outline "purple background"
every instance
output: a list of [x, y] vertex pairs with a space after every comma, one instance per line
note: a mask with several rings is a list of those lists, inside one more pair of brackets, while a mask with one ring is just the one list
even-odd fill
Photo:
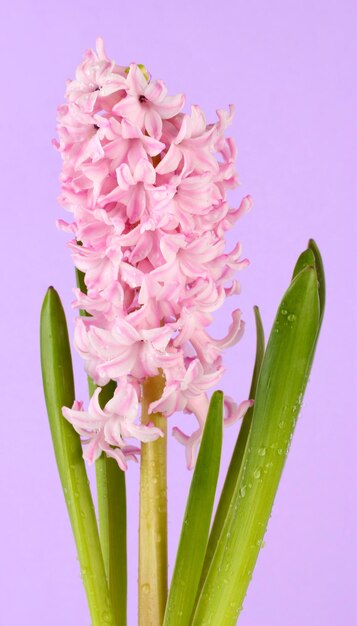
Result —
[[[75, 551], [54, 460], [42, 395], [39, 366], [38, 323], [41, 301], [47, 286], [54, 283], [62, 297], [72, 326], [73, 314], [70, 307], [73, 272], [63, 235], [55, 229], [54, 220], [63, 213], [56, 203], [60, 162], [50, 143], [55, 127], [55, 107], [62, 101], [65, 79], [71, 76], [85, 49], [94, 45], [96, 35], [104, 36], [109, 54], [123, 65], [133, 60], [145, 63], [154, 76], [166, 80], [171, 94], [184, 90], [189, 104], [198, 102], [212, 120], [216, 108], [235, 102], [237, 110], [233, 131], [239, 150], [238, 167], [243, 185], [231, 198], [235, 205], [246, 192], [254, 197], [254, 210], [238, 224], [229, 242], [240, 239], [252, 266], [242, 274], [243, 292], [237, 299], [247, 322], [247, 333], [240, 344], [227, 353], [223, 389], [240, 400], [247, 397], [254, 347], [253, 304], [259, 303], [267, 332], [297, 256], [312, 235], [317, 241], [325, 259], [328, 288], [326, 317], [304, 405], [267, 534], [239, 624], [243, 626], [351, 626], [357, 622], [355, 591], [357, 579], [354, 554], [356, 546], [356, 421], [352, 407], [351, 389], [356, 382], [353, 322], [356, 231], [352, 220], [357, 197], [351, 181], [356, 165], [356, 126], [352, 114], [356, 92], [355, 73], [357, 57], [354, 45], [357, 16], [357, 3], [346, 0], [249, 0], [200, 0], [119, 2], [14, 0], [2, 4], [0, 24], [3, 49], [1, 68], [1, 270], [2, 274], [1, 343], [2, 347], [1, 500], [0, 623], [5, 626], [43, 625], [60, 626], [86, 626], [89, 622]], [[170, 438], [170, 563], [172, 567], [190, 476], [184, 466], [183, 449]], [[136, 536], [138, 467], [132, 465], [127, 475], [130, 498], [129, 524], [130, 626], [136, 624]], [[226, 432], [223, 462], [226, 467], [237, 433], [237, 425]], [[85, 397], [85, 380], [77, 359], [78, 398]], [[226, 310], [217, 319], [216, 330], [223, 334], [228, 320]]]

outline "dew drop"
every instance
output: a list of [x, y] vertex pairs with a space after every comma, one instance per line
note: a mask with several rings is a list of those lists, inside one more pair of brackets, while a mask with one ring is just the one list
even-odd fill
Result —
[[262, 447], [258, 449], [258, 455], [261, 456], [265, 456], [266, 452], [266, 448], [264, 447]]
[[146, 595], [148, 595], [150, 591], [150, 585], [147, 583], [146, 583], [141, 586], [141, 588], [142, 592]]
[[246, 486], [243, 485], [240, 489], [239, 492], [240, 497], [243, 498], [245, 496], [246, 492]]
[[280, 429], [284, 428], [285, 424], [285, 422], [286, 421], [282, 420], [278, 423], [278, 428]]
[[289, 314], [287, 319], [288, 319], [289, 322], [294, 322], [296, 319], [296, 315], [294, 314]]
[[101, 617], [104, 624], [112, 624], [112, 620], [109, 611], [106, 611], [106, 610], [102, 612]]
[[287, 316], [287, 312], [288, 313], [286, 309], [282, 309], [281, 312], [281, 314], [285, 316], [286, 314]]
[[253, 474], [256, 479], [259, 479], [261, 475], [261, 469], [259, 468], [257, 468], [254, 472]]

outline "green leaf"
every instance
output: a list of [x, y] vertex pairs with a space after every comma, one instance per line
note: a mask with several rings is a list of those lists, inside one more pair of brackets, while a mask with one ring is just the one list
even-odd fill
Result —
[[74, 536], [93, 626], [114, 625], [110, 600], [106, 579], [95, 514], [89, 484], [83, 459], [80, 438], [71, 425], [62, 415], [62, 406], [72, 406], [75, 396], [71, 356], [65, 314], [59, 297], [54, 288], [50, 287], [45, 297], [41, 312], [40, 340], [43, 386], [56, 460]]
[[[246, 445], [250, 431], [253, 413], [253, 407], [250, 407], [244, 417], [233, 453], [219, 501], [209, 538], [199, 589], [201, 589], [205, 579], [223, 527], [238, 478]], [[251, 386], [249, 394], [249, 399], [255, 398], [257, 384], [264, 353], [265, 342], [264, 339], [264, 331], [260, 315], [259, 309], [256, 305], [254, 309], [256, 329], [256, 354]]]
[[[126, 626], [127, 594], [127, 559], [126, 536], [126, 497], [125, 474], [119, 467], [117, 462], [103, 453], [96, 462], [97, 499], [100, 534], [100, 539], [114, 617], [116, 626]], [[111, 381], [103, 387], [99, 395], [99, 404], [103, 407], [113, 396], [116, 386], [115, 381]], [[96, 387], [92, 380], [88, 378], [89, 387], [91, 396]]]
[[205, 582], [198, 600], [192, 626], [201, 626], [205, 624], [231, 626], [235, 625], [263, 540], [296, 422], [310, 370], [320, 322], [319, 294], [316, 270], [307, 264], [294, 278], [284, 296], [275, 319], [260, 372], [250, 434], [230, 507]]
[[293, 280], [300, 272], [308, 267], [315, 268], [315, 257], [312, 251], [308, 248], [301, 253], [298, 259], [294, 268], [292, 279]]
[[[127, 558], [126, 535], [126, 497], [125, 476], [115, 460], [107, 457], [104, 453], [95, 462], [96, 472], [97, 495], [100, 538], [105, 568], [116, 626], [125, 626], [127, 609]], [[99, 402], [102, 408], [113, 397], [116, 386], [115, 381], [110, 381], [102, 389], [99, 396]], [[81, 292], [87, 294], [87, 289], [85, 283], [85, 274], [76, 268], [75, 272], [77, 285]], [[89, 395], [92, 396], [97, 386], [89, 376], [88, 383]], [[86, 311], [80, 309], [80, 315], [89, 316]]]
[[[85, 274], [77, 268], [75, 268], [76, 283], [78, 288], [79, 288], [82, 293], [87, 294], [87, 290], [84, 279], [85, 278]], [[86, 312], [81, 310], [81, 314], [86, 315], [88, 314]]]
[[177, 555], [164, 620], [164, 626], [185, 626], [189, 624], [201, 574], [207, 543], [220, 463], [222, 440], [223, 416], [223, 393], [217, 390], [212, 396], [194, 473], [187, 502]]
[[310, 250], [313, 251], [318, 281], [319, 298], [320, 306], [320, 329], [322, 322], [325, 308], [326, 294], [325, 275], [322, 258], [321, 254], [318, 247], [316, 243], [313, 239], [310, 239], [308, 245]]
[[295, 266], [292, 279], [294, 279], [300, 271], [306, 267], [311, 267], [315, 268], [317, 275], [320, 310], [320, 322], [319, 331], [320, 331], [323, 319], [325, 306], [326, 295], [325, 276], [322, 258], [316, 242], [311, 238], [308, 243], [308, 248], [301, 253]]

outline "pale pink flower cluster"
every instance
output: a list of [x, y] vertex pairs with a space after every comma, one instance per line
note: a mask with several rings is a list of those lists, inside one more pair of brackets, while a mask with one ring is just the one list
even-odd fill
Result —
[[[98, 404], [99, 388], [84, 411], [80, 402], [64, 410], [64, 414], [86, 442], [84, 457], [93, 462], [103, 451], [117, 459], [121, 468], [126, 469], [128, 458], [135, 458], [138, 448], [127, 443], [130, 437], [145, 443], [163, 434], [156, 426], [139, 424], [137, 416], [143, 380], [163, 372], [166, 387], [161, 398], [150, 405], [150, 410], [169, 416], [177, 411], [193, 413], [198, 421], [198, 429], [190, 437], [174, 427], [175, 437], [185, 445], [188, 466], [192, 467], [208, 408], [207, 391], [219, 381], [223, 372], [222, 351], [240, 338], [244, 328], [239, 311], [235, 309], [227, 337], [215, 340], [206, 332], [214, 313], [228, 297], [240, 292], [234, 274], [249, 263], [241, 258], [240, 244], [226, 254], [224, 234], [250, 207], [250, 197], [245, 197], [238, 209], [230, 209], [225, 193], [237, 185], [235, 166], [236, 149], [232, 138], [225, 138], [224, 134], [234, 112], [218, 111], [218, 122], [207, 125], [202, 109], [193, 105], [190, 115], [183, 113], [184, 95], [168, 96], [165, 84], [159, 80], [151, 81], [144, 67], [132, 63], [129, 68], [120, 67], [108, 59], [100, 38], [95, 51], [89, 50], [77, 70], [75, 79], [67, 83], [66, 102], [58, 110], [58, 147], [63, 160], [60, 203], [75, 217], [70, 225], [60, 220], [60, 226], [74, 235], [70, 245], [75, 266], [85, 275], [86, 295], [77, 288], [75, 305], [89, 314], [76, 320], [75, 346], [84, 360], [87, 373], [100, 387], [112, 380], [117, 382], [115, 395], [102, 410]], [[246, 401], [237, 406], [227, 397], [225, 421], [229, 423], [242, 415], [250, 403]]]

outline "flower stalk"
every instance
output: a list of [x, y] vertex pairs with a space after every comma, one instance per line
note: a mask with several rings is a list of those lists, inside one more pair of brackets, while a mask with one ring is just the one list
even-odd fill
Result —
[[149, 379], [143, 385], [142, 408], [142, 424], [147, 425], [150, 421], [163, 432], [164, 436], [154, 441], [142, 444], [141, 453], [140, 478], [139, 548], [139, 574], [138, 578], [139, 618], [139, 626], [154, 626], [162, 624], [165, 610], [167, 595], [167, 460], [167, 419], [159, 413], [149, 415], [148, 410], [150, 403], [156, 401], [161, 397], [164, 386], [164, 377], [160, 375]]

